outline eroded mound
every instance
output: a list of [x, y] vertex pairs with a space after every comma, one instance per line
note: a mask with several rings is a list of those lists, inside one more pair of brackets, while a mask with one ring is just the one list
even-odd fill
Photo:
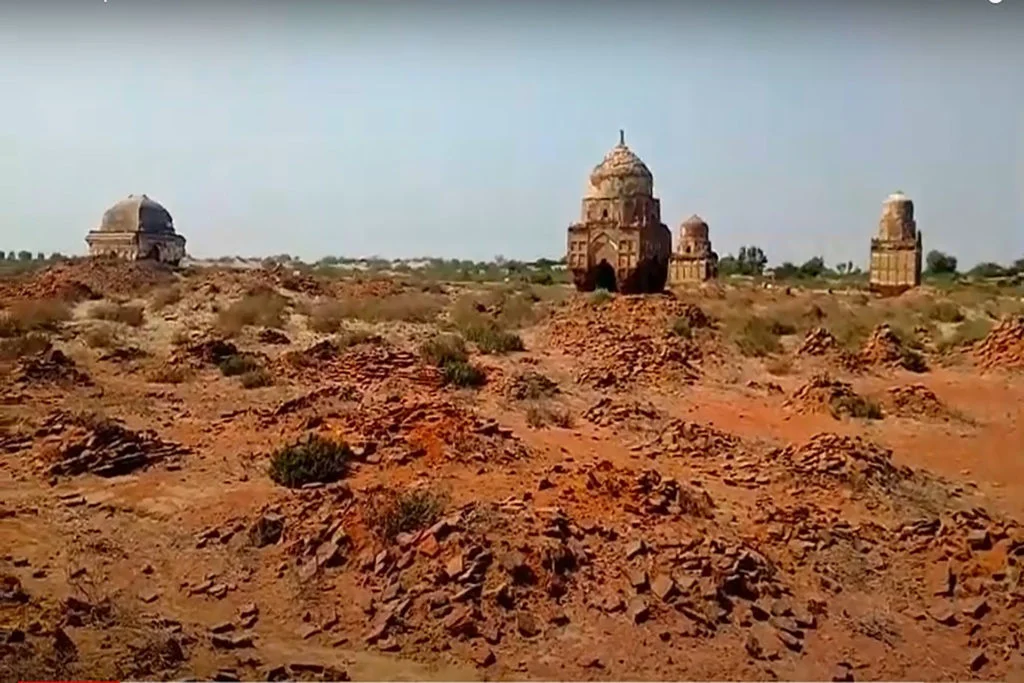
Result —
[[0, 299], [63, 299], [69, 301], [85, 299], [133, 297], [159, 286], [171, 283], [175, 278], [172, 268], [155, 262], [134, 262], [109, 259], [80, 259], [56, 264], [42, 271], [0, 282]]
[[605, 396], [600, 399], [584, 411], [582, 416], [586, 420], [603, 427], [620, 426], [635, 430], [656, 428], [666, 416], [651, 403], [620, 399]]
[[861, 438], [820, 432], [801, 445], [791, 445], [773, 451], [770, 456], [789, 470], [802, 481], [819, 483], [840, 482], [850, 484], [875, 483], [887, 486], [901, 479], [911, 477], [914, 472], [909, 468], [895, 466], [892, 461], [892, 450]]
[[986, 369], [997, 368], [1017, 369], [1024, 368], [1024, 316], [1010, 316], [1002, 318], [973, 349], [973, 354], [978, 365]]
[[635, 383], [658, 384], [668, 382], [691, 381], [700, 376], [695, 364], [700, 361], [702, 354], [698, 345], [672, 332], [673, 321], [686, 320], [690, 329], [707, 326], [710, 322], [700, 308], [668, 297], [637, 297], [619, 296], [598, 305], [580, 297], [560, 310], [549, 323], [546, 337], [552, 346], [578, 359], [582, 367], [577, 376], [577, 381], [599, 388], [619, 387]]
[[835, 351], [839, 348], [838, 343], [834, 336], [826, 328], [818, 327], [809, 331], [805, 336], [797, 350], [797, 354], [816, 356], [824, 355]]

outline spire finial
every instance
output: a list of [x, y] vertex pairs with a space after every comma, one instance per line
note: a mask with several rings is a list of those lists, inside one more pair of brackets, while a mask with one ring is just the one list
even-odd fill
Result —
[[624, 146], [625, 145], [624, 138], [624, 130], [620, 128], [619, 134], [620, 132], [620, 140], [619, 144]]

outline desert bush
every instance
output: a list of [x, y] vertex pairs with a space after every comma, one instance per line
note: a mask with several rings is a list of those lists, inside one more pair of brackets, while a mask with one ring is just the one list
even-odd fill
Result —
[[177, 303], [182, 299], [182, 293], [180, 288], [176, 286], [170, 286], [156, 290], [151, 297], [151, 305], [153, 310], [157, 311]]
[[89, 311], [90, 317], [94, 319], [120, 323], [135, 327], [141, 326], [145, 320], [144, 308], [140, 305], [134, 304], [125, 304], [105, 301], [95, 304]]
[[542, 428], [550, 424], [566, 429], [571, 428], [573, 423], [571, 414], [567, 408], [560, 406], [554, 406], [542, 403], [534, 403], [527, 407], [526, 416], [527, 424], [532, 427], [537, 428]]
[[447, 494], [428, 489], [414, 489], [406, 492], [388, 491], [377, 495], [368, 507], [366, 512], [368, 525], [383, 539], [392, 541], [400, 534], [413, 532], [431, 526], [440, 519], [449, 503]]
[[222, 334], [229, 336], [237, 335], [245, 326], [257, 326], [282, 329], [285, 322], [285, 314], [288, 304], [288, 299], [275, 292], [260, 292], [253, 294], [249, 294], [234, 302], [225, 309], [219, 311], [217, 325]]
[[328, 483], [339, 480], [347, 474], [350, 459], [352, 454], [348, 444], [313, 434], [306, 438], [280, 448], [272, 454], [268, 472], [271, 479], [277, 483], [290, 488], [298, 488], [311, 483]]
[[833, 398], [830, 402], [830, 408], [834, 416], [840, 416], [844, 415], [855, 418], [878, 420], [883, 418], [883, 414], [880, 405], [875, 401], [859, 396], [842, 396]]
[[789, 375], [793, 369], [793, 360], [788, 356], [779, 356], [768, 359], [765, 363], [765, 368], [768, 373], [775, 376], [782, 376]]
[[223, 375], [228, 377], [241, 375], [262, 369], [260, 363], [255, 357], [245, 354], [233, 354], [218, 363], [218, 367]]
[[670, 327], [671, 332], [675, 335], [683, 339], [692, 339], [693, 334], [689, 320], [685, 317], [681, 316], [674, 319]]
[[467, 339], [475, 343], [481, 352], [487, 354], [502, 354], [510, 352], [523, 351], [525, 347], [521, 338], [518, 334], [499, 329], [495, 324], [468, 328], [463, 331]]
[[365, 330], [348, 330], [336, 335], [333, 339], [333, 343], [340, 349], [344, 349], [352, 346], [369, 342], [375, 340], [381, 339], [373, 334]]
[[423, 358], [428, 362], [439, 367], [445, 364], [453, 362], [464, 362], [468, 360], [468, 352], [462, 337], [454, 334], [439, 334], [421, 344], [420, 351]]
[[955, 328], [951, 335], [940, 340], [938, 349], [945, 351], [970, 345], [985, 338], [994, 325], [991, 320], [984, 318], [972, 318], [964, 321]]
[[589, 295], [588, 299], [591, 305], [598, 306], [605, 304], [612, 299], [614, 295], [606, 290], [596, 290]]
[[20, 336], [0, 338], [0, 360], [14, 360], [43, 352], [50, 347], [50, 341], [45, 335], [37, 332], [31, 332]]
[[962, 321], [966, 318], [963, 312], [957, 304], [951, 301], [945, 300], [934, 302], [928, 306], [925, 313], [927, 317], [938, 322], [951, 323], [957, 323]]
[[445, 300], [444, 296], [423, 292], [405, 292], [380, 298], [358, 297], [342, 298], [323, 303], [328, 309], [332, 317], [344, 319], [357, 319], [369, 322], [390, 322], [397, 321], [425, 323], [433, 321], [443, 309]]
[[440, 367], [445, 383], [461, 387], [466, 387], [468, 388], [482, 386], [486, 380], [485, 374], [476, 366], [466, 361], [449, 361]]
[[753, 316], [747, 319], [735, 334], [735, 343], [743, 355], [755, 357], [760, 357], [779, 352], [782, 348], [772, 321], [758, 316]]
[[310, 309], [308, 315], [310, 329], [319, 333], [336, 333], [342, 328], [346, 315], [346, 307], [337, 300], [326, 300], [314, 304]]
[[109, 325], [103, 325], [90, 328], [83, 333], [82, 338], [85, 344], [92, 348], [110, 348], [116, 345], [118, 341], [115, 331]]
[[42, 299], [38, 300], [17, 301], [0, 313], [0, 337], [16, 337], [32, 331], [57, 331], [61, 323], [71, 319], [72, 315], [71, 311], [67, 304], [60, 300]]
[[167, 384], [180, 384], [188, 380], [191, 374], [187, 367], [171, 364], [163, 364], [150, 370], [147, 374], [147, 381], [152, 383]]
[[917, 373], [927, 372], [928, 369], [926, 361], [923, 355], [917, 351], [912, 349], [904, 349], [901, 355], [900, 364], [906, 370]]
[[768, 321], [769, 328], [772, 334], [778, 336], [783, 336], [795, 334], [797, 330], [796, 325], [791, 322], [775, 318], [770, 318]]
[[274, 379], [270, 372], [261, 367], [243, 373], [240, 378], [241, 383], [244, 388], [249, 389], [270, 386], [274, 384]]

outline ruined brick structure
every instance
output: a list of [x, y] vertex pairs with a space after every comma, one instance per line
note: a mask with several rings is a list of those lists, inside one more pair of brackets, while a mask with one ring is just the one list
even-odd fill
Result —
[[131, 195], [118, 202], [105, 212], [98, 228], [88, 233], [86, 240], [91, 256], [108, 256], [131, 260], [155, 260], [176, 266], [185, 255], [185, 238], [175, 233], [171, 215], [163, 206], [144, 195]]
[[697, 215], [693, 215], [681, 224], [677, 244], [671, 258], [669, 273], [669, 282], [673, 285], [703, 282], [717, 277], [718, 257], [712, 248], [709, 236], [709, 228], [706, 222]]
[[627, 293], [661, 292], [665, 286], [671, 252], [671, 232], [661, 221], [659, 200], [653, 196], [653, 177], [647, 166], [624, 143], [624, 134], [620, 130], [620, 141], [590, 173], [588, 188], [582, 202], [581, 220], [568, 228], [567, 263], [577, 288], [582, 291], [591, 291], [598, 288]]
[[898, 192], [889, 196], [884, 203], [877, 236], [871, 240], [870, 289], [883, 294], [897, 294], [920, 285], [922, 262], [922, 236], [916, 227], [913, 202], [904, 194]]

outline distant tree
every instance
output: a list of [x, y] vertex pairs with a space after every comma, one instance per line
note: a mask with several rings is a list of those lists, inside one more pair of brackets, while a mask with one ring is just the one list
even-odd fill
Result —
[[718, 264], [718, 270], [721, 275], [727, 276], [739, 274], [739, 266], [737, 258], [730, 254], [720, 258]]
[[836, 264], [835, 269], [837, 273], [841, 276], [846, 274], [847, 270], [847, 263], [843, 262]]
[[1011, 269], [1014, 274], [1024, 274], [1024, 258], [1020, 258], [1013, 262]]
[[825, 266], [824, 259], [819, 256], [815, 256], [800, 266], [800, 274], [805, 277], [816, 278], [822, 275], [825, 270]]
[[953, 274], [957, 272], [957, 257], [946, 254], [937, 250], [932, 250], [927, 254], [926, 261], [927, 267], [926, 269], [929, 274]]
[[40, 261], [44, 261], [46, 260], [46, 256], [44, 252], [38, 252], [36, 255], [36, 260]]
[[504, 265], [507, 259], [503, 255], [499, 254], [493, 257], [493, 264], [500, 266]]
[[758, 276], [762, 274], [767, 264], [767, 258], [761, 248], [756, 246], [742, 246], [737, 257], [737, 265], [741, 274]]
[[548, 269], [558, 265], [558, 261], [553, 260], [546, 258], [540, 258], [533, 262], [533, 266], [537, 268]]
[[16, 261], [18, 257], [16, 252], [14, 251], [10, 251], [7, 256], [7, 260], [10, 261]]
[[787, 261], [774, 268], [775, 277], [779, 279], [791, 279], [800, 276], [800, 269], [793, 263]]
[[65, 260], [66, 257], [60, 252], [52, 252], [48, 258], [53, 261], [58, 261]]
[[339, 258], [336, 256], [329, 256], [322, 257], [319, 262], [322, 265], [337, 265], [339, 262]]
[[982, 262], [971, 268], [968, 274], [973, 277], [988, 278], [1002, 277], [1013, 272], [994, 262]]
[[19, 261], [31, 261], [33, 257], [32, 252], [25, 250], [20, 250], [17, 255]]

